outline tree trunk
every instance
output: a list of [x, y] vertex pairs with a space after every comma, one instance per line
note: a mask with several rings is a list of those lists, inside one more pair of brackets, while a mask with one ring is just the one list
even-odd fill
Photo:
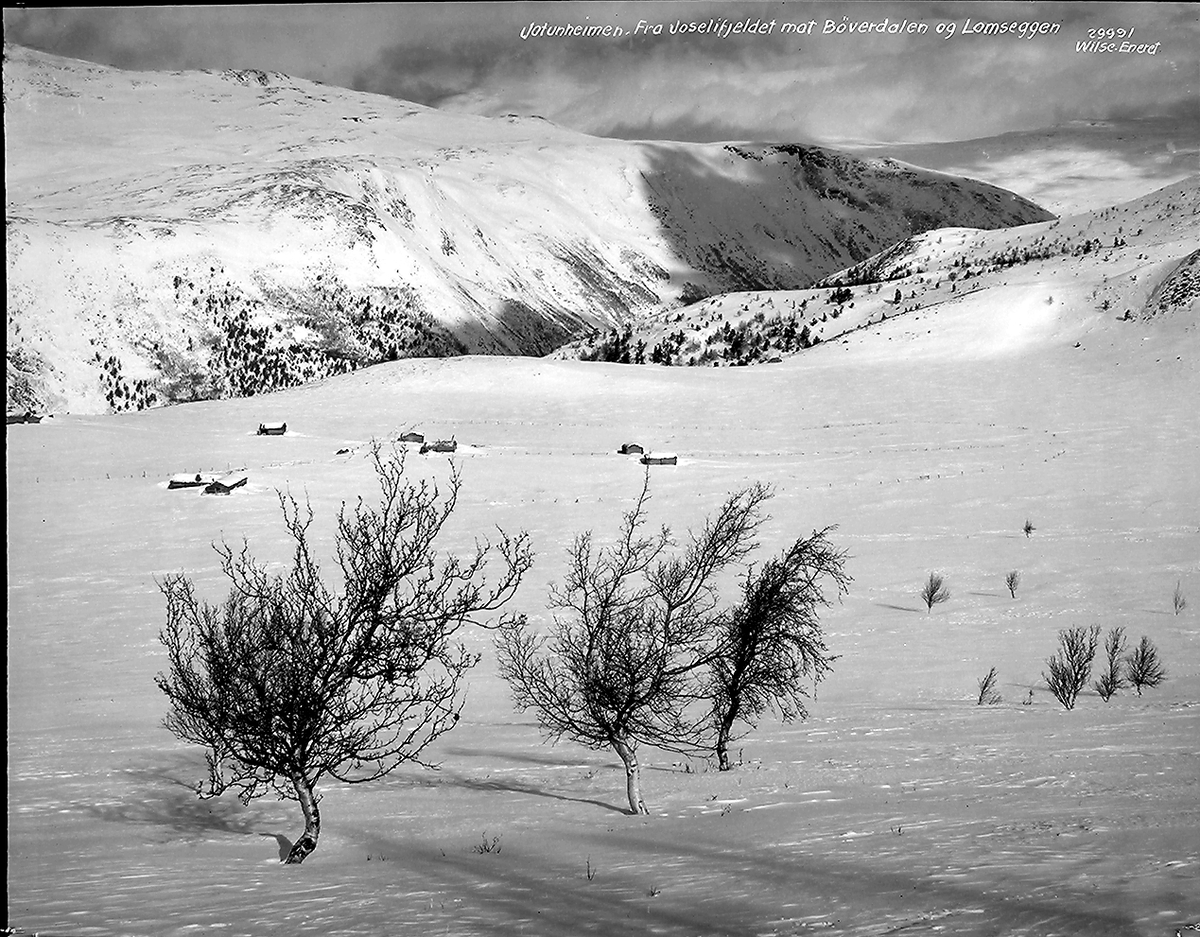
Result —
[[718, 732], [715, 747], [720, 771], [727, 771], [731, 769], [731, 765], [728, 752], [728, 744], [730, 733], [730, 726], [723, 721], [718, 728]]
[[640, 768], [636, 755], [636, 747], [624, 742], [614, 742], [614, 748], [624, 763], [627, 779], [627, 793], [631, 813], [635, 815], [649, 813], [642, 799], [640, 788]]
[[305, 818], [305, 831], [293, 846], [285, 860], [285, 864], [299, 864], [317, 848], [320, 826], [320, 813], [316, 797], [307, 779], [301, 774], [295, 774], [292, 779], [295, 792]]

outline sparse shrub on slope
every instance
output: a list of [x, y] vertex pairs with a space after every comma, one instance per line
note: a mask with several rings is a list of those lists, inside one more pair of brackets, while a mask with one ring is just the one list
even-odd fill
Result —
[[1167, 674], [1165, 669], [1160, 663], [1157, 649], [1147, 636], [1143, 636], [1137, 647], [1125, 657], [1125, 674], [1128, 681], [1136, 689], [1138, 696], [1141, 696], [1143, 687], [1153, 688], [1165, 681]]
[[1122, 657], [1126, 644], [1123, 627], [1118, 626], [1111, 629], [1105, 641], [1107, 668], [1100, 678], [1093, 685], [1103, 700], [1107, 702], [1114, 694], [1127, 685], [1122, 675]]
[[932, 571], [919, 592], [920, 597], [927, 606], [927, 610], [931, 612], [933, 605], [943, 603], [949, 600], [951, 594], [943, 575]]
[[1047, 659], [1048, 672], [1043, 672], [1043, 676], [1050, 691], [1068, 711], [1073, 709], [1079, 693], [1088, 683], [1100, 633], [1099, 625], [1089, 628], [1079, 627], [1059, 631], [1059, 647], [1055, 655]]
[[978, 681], [977, 705], [995, 705], [1001, 703], [1003, 698], [997, 688], [997, 672], [995, 667], [991, 667], [988, 673]]
[[1014, 570], [1005, 575], [1005, 584], [1010, 592], [1011, 597], [1015, 599], [1016, 592], [1019, 585], [1020, 579], [1019, 571]]
[[[182, 739], [205, 747], [210, 774], [199, 795], [210, 798], [235, 789], [245, 803], [269, 792], [300, 803], [306, 827], [285, 861], [299, 864], [316, 848], [320, 831], [317, 785], [326, 775], [351, 784], [380, 779], [405, 762], [418, 762], [426, 746], [456, 725], [463, 703], [462, 682], [479, 657], [453, 641], [462, 626], [498, 609], [510, 599], [533, 562], [526, 535], [501, 535], [496, 547], [481, 543], [467, 560], [439, 557], [434, 545], [456, 505], [460, 482], [456, 469], [444, 494], [429, 480], [413, 486], [403, 478], [403, 451], [385, 457], [377, 444], [371, 452], [382, 496], [377, 508], [359, 501], [338, 511], [335, 545], [342, 592], [336, 592], [323, 577], [310, 543], [311, 508], [280, 492], [279, 501], [293, 550], [290, 570], [274, 576], [247, 549], [216, 548], [232, 591], [215, 607], [198, 599], [192, 581], [182, 573], [169, 575], [159, 584], [167, 602], [167, 622], [159, 637], [168, 652], [168, 669], [155, 680], [170, 702], [164, 725]], [[485, 566], [498, 556], [501, 569], [494, 583], [484, 582]]]

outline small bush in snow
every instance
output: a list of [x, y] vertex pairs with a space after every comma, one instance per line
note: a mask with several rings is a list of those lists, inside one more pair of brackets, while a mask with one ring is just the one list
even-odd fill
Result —
[[1107, 668], [1105, 672], [1093, 685], [1103, 700], [1107, 701], [1118, 691], [1127, 685], [1121, 674], [1121, 658], [1126, 645], [1124, 634], [1124, 628], [1119, 626], [1111, 629], [1105, 641]]
[[1186, 599], [1181, 589], [1181, 582], [1178, 581], [1174, 591], [1172, 599], [1173, 609], [1176, 615], [1180, 614], [1187, 605]]
[[1059, 630], [1059, 647], [1056, 653], [1046, 661], [1049, 672], [1043, 672], [1047, 687], [1067, 710], [1073, 710], [1079, 692], [1086, 686], [1090, 678], [1092, 664], [1098, 644], [1100, 629], [1098, 625], [1090, 628], [1081, 627]]
[[1125, 673], [1127, 680], [1136, 690], [1141, 697], [1143, 687], [1156, 687], [1166, 679], [1166, 671], [1159, 662], [1157, 649], [1147, 636], [1143, 636], [1138, 646], [1126, 656], [1125, 662], [1126, 666]]
[[1010, 594], [1015, 600], [1015, 595], [1020, 579], [1020, 575], [1018, 571], [1014, 570], [1009, 572], [1005, 578], [1005, 582], [1006, 586], [1010, 592]]
[[986, 675], [977, 682], [979, 691], [976, 705], [995, 705], [1002, 702], [1002, 697], [997, 688], [997, 669], [993, 666]]
[[919, 594], [923, 602], [927, 605], [927, 609], [931, 611], [933, 606], [948, 601], [951, 595], [942, 574], [931, 572], [927, 580], [922, 587]]

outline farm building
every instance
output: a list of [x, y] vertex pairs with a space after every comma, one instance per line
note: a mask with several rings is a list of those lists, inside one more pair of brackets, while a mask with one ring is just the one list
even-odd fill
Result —
[[622, 445], [618, 451], [619, 454], [627, 455], [630, 454], [644, 454], [644, 447], [636, 443], [628, 442]]
[[216, 480], [217, 476], [213, 473], [206, 474], [198, 472], [194, 474], [186, 473], [177, 474], [170, 477], [168, 484], [168, 489], [173, 489], [202, 487], [210, 484]]
[[678, 457], [673, 453], [660, 452], [660, 453], [645, 453], [640, 460], [641, 463], [647, 465], [676, 465]]
[[40, 423], [43, 417], [28, 410], [23, 414], [10, 413], [6, 414], [6, 424], [29, 423]]
[[241, 472], [234, 472], [214, 480], [203, 489], [203, 494], [218, 494], [229, 495], [234, 489], [246, 485], [248, 481], [248, 475]]
[[425, 438], [423, 434], [415, 432], [406, 432], [400, 436], [400, 442], [407, 443], [413, 443], [424, 444]]
[[452, 453], [457, 450], [457, 442], [453, 437], [449, 440], [437, 440], [430, 443], [423, 443], [420, 450], [421, 455], [427, 452], [445, 452]]
[[257, 435], [285, 435], [287, 431], [287, 426], [286, 422], [279, 422], [275, 423], [260, 423], [257, 430]]

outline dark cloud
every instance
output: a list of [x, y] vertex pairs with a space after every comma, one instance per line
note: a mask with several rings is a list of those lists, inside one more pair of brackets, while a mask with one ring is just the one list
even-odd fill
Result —
[[[128, 68], [263, 68], [452, 110], [480, 114], [539, 113], [566, 127], [602, 135], [696, 140], [745, 139], [908, 140], [963, 139], [1045, 126], [1058, 121], [1163, 112], [1165, 106], [1184, 109], [1200, 95], [1200, 28], [1193, 3], [939, 2], [675, 2], [585, 3], [403, 4], [324, 6], [165, 7], [5, 11], [7, 39], [36, 48]], [[1156, 56], [1094, 56], [1074, 50], [1090, 27], [1122, 25], [1136, 27], [1138, 40], [1163, 42]], [[968, 19], [977, 22], [1043, 21], [1060, 25], [1058, 34], [1029, 40], [1010, 36], [957, 35], [948, 40], [936, 31], [938, 24], [960, 26]], [[776, 20], [772, 36], [669, 32], [673, 22]], [[541, 24], [614, 26], [626, 32], [622, 38], [521, 38], [521, 28]], [[911, 21], [925, 26], [924, 34], [820, 33], [828, 19], [838, 23]], [[782, 33], [779, 24], [816, 22], [816, 34]], [[642, 19], [653, 28], [634, 34]]]

